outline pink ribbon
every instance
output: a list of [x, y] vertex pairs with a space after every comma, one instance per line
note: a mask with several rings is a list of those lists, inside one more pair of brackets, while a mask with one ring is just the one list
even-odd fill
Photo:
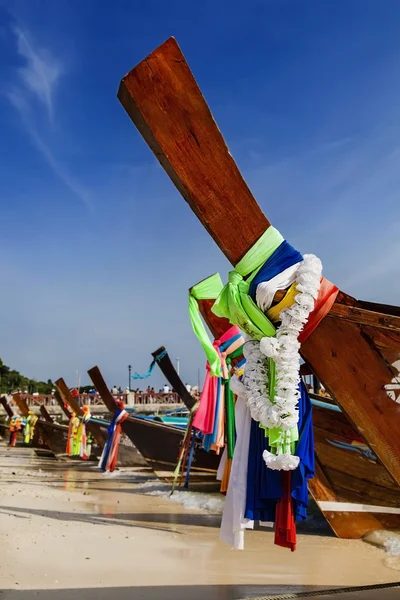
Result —
[[[213, 433], [215, 425], [215, 410], [218, 386], [218, 378], [211, 376], [208, 362], [206, 365], [206, 376], [200, 400], [199, 407], [193, 420], [193, 426], [200, 430], [205, 434], [209, 434]], [[243, 344], [243, 337], [232, 343], [224, 352], [220, 352], [219, 347], [225, 342], [231, 338], [241, 333], [237, 326], [233, 326], [218, 339], [214, 341], [213, 346], [217, 351], [221, 359], [221, 376], [228, 379], [228, 370], [226, 362], [226, 357]], [[222, 413], [222, 431], [223, 429], [223, 411], [219, 410], [219, 417]], [[218, 429], [221, 430], [221, 418], [218, 419]], [[221, 407], [224, 407], [222, 395], [220, 399]]]

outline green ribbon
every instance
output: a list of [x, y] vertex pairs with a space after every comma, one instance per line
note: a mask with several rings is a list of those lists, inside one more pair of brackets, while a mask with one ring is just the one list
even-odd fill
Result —
[[[226, 318], [233, 324], [239, 327], [253, 339], [260, 340], [264, 337], [269, 337], [275, 335], [275, 327], [259, 308], [248, 293], [251, 281], [261, 267], [283, 242], [283, 237], [272, 225], [266, 231], [246, 254], [236, 266], [234, 270], [229, 272], [228, 282], [222, 290], [212, 308], [212, 312], [218, 316]], [[249, 275], [246, 282], [243, 278]]]
[[216, 273], [192, 287], [189, 293], [189, 314], [192, 326], [195, 334], [199, 340], [205, 352], [210, 367], [210, 371], [213, 376], [220, 376], [221, 368], [220, 358], [218, 352], [213, 346], [200, 315], [199, 308], [197, 300], [213, 300], [217, 298], [223, 289], [223, 284], [220, 275]]
[[243, 344], [233, 352], [233, 353], [226, 357], [226, 362], [228, 369], [228, 379], [223, 381], [225, 388], [225, 429], [227, 452], [228, 459], [233, 459], [236, 438], [235, 419], [235, 407], [234, 396], [230, 388], [230, 367], [232, 360], [243, 355]]

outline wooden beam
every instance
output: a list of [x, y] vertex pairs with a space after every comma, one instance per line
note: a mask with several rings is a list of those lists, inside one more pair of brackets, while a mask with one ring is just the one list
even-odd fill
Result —
[[0, 399], [0, 403], [1, 403], [6, 413], [9, 418], [13, 417], [15, 413], [14, 412], [12, 408], [9, 404], [6, 397], [2, 396]]
[[123, 78], [119, 87], [118, 98], [173, 182], [209, 233], [230, 261], [235, 264], [268, 228], [269, 223], [251, 193], [231, 155], [195, 80], [175, 39], [170, 38]]
[[70, 420], [72, 416], [72, 414], [69, 410], [66, 405], [66, 402], [64, 402], [58, 390], [56, 388], [54, 395], [55, 398], [68, 420]]
[[[269, 226], [269, 222], [262, 212], [243, 179], [233, 159], [178, 45], [171, 37], [122, 79], [118, 96], [128, 114], [178, 189], [227, 258], [235, 265]], [[380, 459], [400, 485], [400, 436], [393, 435], [392, 427], [400, 418], [400, 407], [387, 396], [384, 387], [393, 377], [392, 371], [369, 339], [365, 339], [358, 324], [342, 320], [324, 319], [303, 346], [302, 353], [320, 380], [338, 402]], [[339, 302], [358, 305], [354, 299], [341, 293]], [[351, 348], [352, 356], [347, 352], [344, 348]], [[332, 358], [336, 360], [332, 369]]]
[[47, 410], [47, 408], [42, 404], [39, 409], [41, 415], [46, 422], [53, 423], [54, 421], [54, 420], [51, 416]]
[[63, 378], [59, 378], [55, 383], [58, 392], [63, 402], [68, 404], [76, 415], [82, 417], [84, 413], [78, 402], [76, 398], [72, 396], [71, 392]]
[[89, 370], [88, 373], [95, 387], [102, 399], [105, 405], [111, 414], [115, 413], [118, 407], [98, 367], [95, 366]]
[[357, 323], [358, 324], [396, 331], [400, 331], [400, 317], [371, 311], [356, 307], [349, 306], [337, 303], [335, 303], [327, 317], [338, 318]]
[[[195, 400], [187, 390], [171, 361], [169, 355], [167, 354], [162, 358], [156, 362], [164, 375], [187, 408], [191, 410], [195, 404]], [[164, 351], [165, 351], [165, 347], [163, 346], [151, 353], [154, 359]]]
[[15, 401], [19, 409], [22, 416], [26, 416], [26, 418], [29, 414], [29, 409], [26, 401], [19, 393], [15, 393], [14, 395], [13, 393], [13, 398]]

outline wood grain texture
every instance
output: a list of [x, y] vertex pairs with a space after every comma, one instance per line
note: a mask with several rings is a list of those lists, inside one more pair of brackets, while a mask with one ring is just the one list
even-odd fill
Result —
[[400, 317], [372, 311], [357, 307], [344, 305], [344, 304], [335, 303], [327, 317], [334, 317], [355, 322], [360, 325], [365, 325], [377, 327], [384, 330], [389, 329], [400, 333]]
[[[118, 96], [128, 114], [176, 186], [225, 255], [235, 265], [269, 225], [237, 168], [184, 57], [175, 40], [171, 38], [158, 48], [127, 75], [121, 82]], [[391, 370], [381, 356], [364, 336], [358, 324], [336, 318], [328, 318], [323, 320], [303, 346], [304, 357], [320, 380], [340, 405], [388, 470], [400, 485], [400, 436], [393, 436], [391, 426], [399, 420], [400, 407], [388, 398], [382, 387], [393, 379]], [[341, 292], [336, 302], [350, 306], [359, 306], [355, 299]], [[363, 308], [371, 309], [364, 303]]]
[[183, 55], [175, 39], [171, 37], [122, 79], [118, 93], [118, 98], [174, 184], [229, 260], [235, 264], [268, 228], [269, 222], [256, 202], [231, 155]]
[[400, 477], [400, 436], [392, 435], [394, 422], [400, 423], [400, 405], [389, 399], [383, 387], [391, 381], [393, 372], [379, 354], [363, 336], [358, 325], [339, 319], [327, 318], [322, 321], [319, 326], [302, 346], [301, 352], [307, 362], [312, 365], [313, 371], [342, 408], [345, 413], [371, 448], [399, 484]]

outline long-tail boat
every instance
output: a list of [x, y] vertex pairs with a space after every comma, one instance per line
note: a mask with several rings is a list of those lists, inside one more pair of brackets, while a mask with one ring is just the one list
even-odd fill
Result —
[[[53, 431], [44, 428], [44, 421], [38, 419], [35, 425], [33, 437], [31, 443], [37, 454], [42, 455], [48, 455], [49, 450], [54, 453], [55, 440], [57, 439], [57, 433], [53, 433]], [[27, 418], [33, 413], [29, 409], [25, 399], [22, 398], [20, 394], [16, 393], [12, 395], [12, 396], [22, 416]]]
[[[122, 79], [118, 94], [119, 99], [130, 117], [179, 191], [231, 263], [235, 266], [271, 225], [251, 193], [231, 155], [183, 55], [174, 38], [170, 38]], [[400, 356], [400, 308], [360, 301], [340, 291], [330, 310], [302, 346], [301, 353], [315, 375], [323, 384], [367, 446], [373, 450], [380, 472], [386, 471], [384, 488], [395, 489], [400, 483], [400, 437], [392, 433], [400, 417], [400, 405], [395, 401], [398, 394], [398, 363]], [[317, 475], [320, 497], [325, 497], [324, 514], [330, 513], [334, 521], [339, 516], [351, 522], [359, 511], [364, 511], [365, 529], [380, 528], [392, 516], [397, 518], [395, 506], [390, 512], [379, 502], [373, 512], [353, 500], [344, 506], [331, 478], [324, 476], [322, 464], [317, 460]], [[362, 527], [355, 534], [349, 529], [349, 538], [359, 534]]]
[[[172, 480], [178, 457], [179, 450], [183, 437], [182, 428], [171, 425], [130, 415], [122, 424], [122, 429], [136, 447], [148, 464], [159, 477], [168, 481]], [[191, 481], [214, 482], [218, 462], [215, 456], [200, 449], [196, 454], [196, 460], [192, 467]], [[87, 372], [111, 415], [118, 409], [114, 399], [107, 386], [98, 367], [96, 366]], [[174, 383], [170, 382], [189, 410], [194, 406], [194, 400], [176, 374], [176, 378], [172, 377]], [[155, 351], [153, 355], [154, 359], [159, 352]], [[161, 366], [163, 359], [157, 362]], [[175, 371], [171, 362], [170, 368]]]
[[[133, 444], [124, 435], [120, 440], [118, 456], [118, 466], [125, 467], [134, 467], [143, 466], [144, 462]], [[109, 422], [95, 417], [91, 417], [87, 424], [87, 428], [94, 435], [95, 442], [92, 446], [92, 452], [95, 457], [99, 458], [102, 452], [105, 443], [107, 439], [107, 430], [110, 424]], [[77, 400], [71, 393], [64, 380], [60, 378], [55, 383], [62, 401], [70, 406], [73, 412], [82, 418], [84, 413]]]

